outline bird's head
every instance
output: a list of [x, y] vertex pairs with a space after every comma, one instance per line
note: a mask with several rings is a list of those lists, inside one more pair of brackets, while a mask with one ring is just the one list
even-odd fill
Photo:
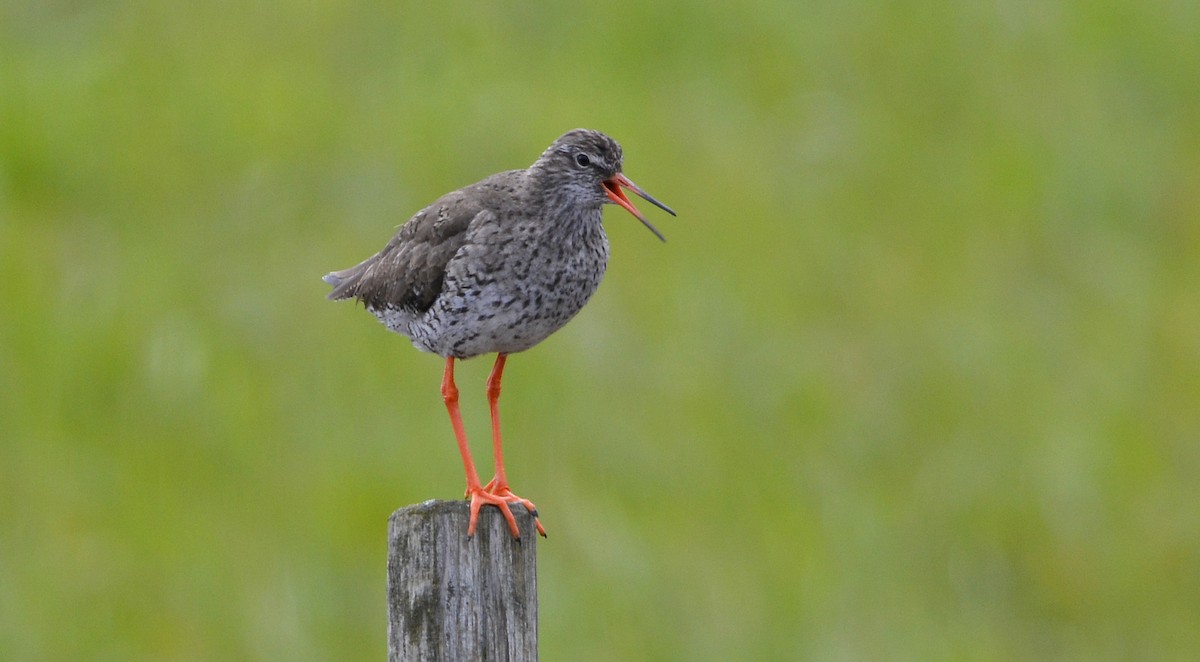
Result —
[[645, 192], [622, 173], [622, 149], [616, 141], [601, 132], [584, 129], [575, 129], [564, 134], [551, 144], [531, 169], [548, 180], [555, 193], [566, 198], [564, 204], [580, 206], [601, 205], [607, 203], [618, 204], [635, 216], [661, 240], [665, 240], [663, 236], [628, 199], [622, 189], [627, 189], [674, 216], [674, 211]]

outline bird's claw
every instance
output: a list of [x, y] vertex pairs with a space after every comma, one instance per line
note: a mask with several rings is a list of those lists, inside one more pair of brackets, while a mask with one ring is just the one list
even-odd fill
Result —
[[472, 538], [475, 532], [479, 514], [481, 507], [486, 504], [494, 505], [499, 508], [507, 523], [512, 537], [518, 540], [520, 539], [520, 532], [514, 517], [509, 506], [509, 500], [497, 495], [492, 494], [481, 488], [472, 490], [468, 489], [467, 496], [470, 500], [470, 515], [467, 535]]
[[533, 516], [538, 533], [543, 537], [547, 537], [546, 531], [540, 522], [538, 510], [536, 506], [529, 500], [521, 497], [514, 494], [506, 483], [501, 481], [497, 478], [493, 478], [489, 483], [482, 488], [484, 492], [503, 500], [507, 504], [520, 504]]

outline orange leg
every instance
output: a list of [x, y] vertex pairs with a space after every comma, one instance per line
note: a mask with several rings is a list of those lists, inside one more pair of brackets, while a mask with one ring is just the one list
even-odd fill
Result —
[[466, 494], [470, 499], [470, 516], [467, 534], [469, 538], [474, 534], [481, 505], [491, 504], [499, 507], [507, 522], [513, 538], [520, 538], [519, 530], [509, 507], [507, 498], [489, 493], [481, 486], [469, 448], [458, 404], [458, 392], [453, 379], [454, 357], [447, 357], [441, 390], [451, 421], [463, 461], [467, 484]]
[[510, 503], [520, 503], [533, 515], [538, 533], [545, 537], [546, 533], [537, 516], [536, 506], [530, 501], [513, 494], [509, 487], [504, 468], [498, 406], [502, 375], [506, 359], [506, 353], [499, 353], [491, 373], [486, 383], [487, 394], [491, 418], [495, 472], [493, 479], [485, 486], [484, 490]]

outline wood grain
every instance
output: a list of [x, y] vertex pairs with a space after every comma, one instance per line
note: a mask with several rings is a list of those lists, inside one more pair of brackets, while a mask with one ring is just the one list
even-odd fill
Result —
[[389, 661], [470, 660], [520, 661], [537, 660], [537, 618], [536, 535], [532, 517], [521, 507], [512, 508], [522, 535], [520, 541], [512, 538], [497, 508], [485, 506], [481, 512], [475, 537], [466, 537], [469, 513], [467, 501], [430, 501], [396, 510], [389, 521], [388, 588], [388, 616]]

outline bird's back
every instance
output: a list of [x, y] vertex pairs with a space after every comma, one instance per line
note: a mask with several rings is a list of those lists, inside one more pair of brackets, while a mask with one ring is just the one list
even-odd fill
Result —
[[447, 266], [466, 241], [471, 223], [484, 212], [495, 213], [506, 206], [505, 197], [514, 195], [521, 171], [507, 171], [447, 194], [427, 206], [405, 222], [382, 250], [354, 267], [328, 274], [323, 279], [334, 287], [327, 297], [333, 300], [356, 298], [369, 309], [393, 308], [416, 314], [427, 312], [441, 292]]

